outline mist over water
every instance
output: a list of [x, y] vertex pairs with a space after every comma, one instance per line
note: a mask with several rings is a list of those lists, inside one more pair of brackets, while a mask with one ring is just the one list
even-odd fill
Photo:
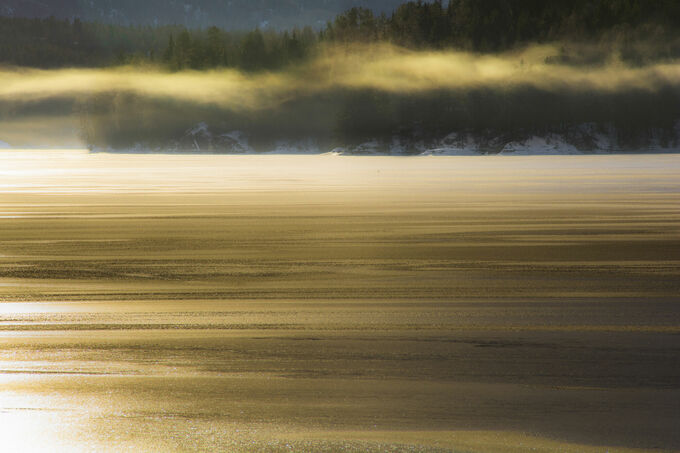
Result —
[[254, 110], [270, 108], [294, 98], [336, 89], [372, 89], [389, 92], [412, 93], [445, 89], [484, 88], [498, 89], [525, 86], [547, 90], [560, 90], [614, 92], [633, 89], [651, 91], [680, 84], [680, 66], [674, 62], [632, 68], [613, 58], [605, 65], [594, 67], [577, 67], [545, 62], [549, 57], [559, 55], [558, 46], [536, 46], [500, 55], [482, 55], [456, 51], [412, 51], [383, 44], [371, 46], [323, 47], [311, 61], [283, 71], [249, 74], [237, 70], [191, 71], [171, 73], [152, 68], [74, 69], [40, 70], [32, 69], [5, 69], [1, 73], [0, 99], [28, 101], [115, 92], [119, 91], [155, 98], [214, 105], [235, 110]]
[[0, 71], [0, 139], [15, 147], [87, 147], [106, 150], [245, 152], [327, 152], [341, 148], [351, 153], [418, 154], [434, 149], [474, 149], [484, 153], [499, 153], [509, 143], [522, 143], [534, 137], [564, 143], [575, 152], [677, 149], [680, 138], [680, 71], [675, 61], [635, 67], [621, 63], [615, 56], [599, 66], [556, 64], [559, 46], [535, 46], [503, 54], [486, 55], [449, 51], [412, 51], [387, 45], [320, 47], [316, 56], [304, 63], [276, 72], [243, 72], [230, 70], [167, 72], [154, 67], [127, 67], [103, 69], [62, 69], [58, 70], [6, 69]]

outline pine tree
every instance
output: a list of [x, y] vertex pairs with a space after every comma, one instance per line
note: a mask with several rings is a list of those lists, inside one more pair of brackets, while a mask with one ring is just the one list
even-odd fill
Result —
[[[168, 44], [163, 54], [163, 62], [171, 67], [175, 64], [176, 60], [176, 48], [173, 36], [174, 35], [170, 34]], [[176, 69], [178, 68], [173, 68]]]

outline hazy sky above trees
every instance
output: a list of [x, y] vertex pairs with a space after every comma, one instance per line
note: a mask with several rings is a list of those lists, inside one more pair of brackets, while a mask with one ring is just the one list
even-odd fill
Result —
[[83, 20], [126, 25], [183, 25], [191, 28], [206, 27], [213, 25], [229, 29], [249, 29], [258, 26], [263, 28], [272, 27], [278, 29], [309, 25], [318, 28], [322, 27], [337, 14], [354, 6], [362, 6], [387, 13], [400, 4], [401, 0], [145, 0], [43, 0], [39, 2], [31, 0], [4, 0], [0, 6], [0, 15], [19, 17], [38, 17], [45, 18], [52, 15], [58, 18], [73, 18], [78, 17]]

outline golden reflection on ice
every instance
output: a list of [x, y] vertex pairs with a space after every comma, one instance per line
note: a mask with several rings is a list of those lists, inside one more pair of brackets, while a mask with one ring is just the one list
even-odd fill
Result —
[[346, 451], [448, 451], [631, 452], [659, 446], [671, 451], [680, 448], [677, 432], [680, 395], [678, 385], [680, 246], [680, 159], [676, 155], [528, 157], [415, 157], [116, 155], [69, 151], [0, 151], [0, 451]]
[[[456, 195], [470, 196], [480, 191], [487, 193], [556, 193], [566, 190], [589, 192], [626, 192], [632, 171], [644, 190], [672, 191], [677, 186], [678, 158], [673, 155], [658, 155], [651, 159], [644, 155], [612, 156], [462, 157], [351, 157], [328, 155], [174, 155], [89, 153], [81, 150], [44, 151], [14, 150], [0, 152], [0, 193], [47, 193], [63, 195], [89, 193], [202, 193], [231, 191], [244, 192], [303, 191], [310, 195], [316, 192], [355, 193], [367, 190], [399, 197], [405, 192], [431, 190], [431, 196]], [[12, 216], [9, 206], [5, 205], [0, 215]]]
[[59, 408], [55, 401], [51, 401], [50, 398], [34, 394], [10, 390], [18, 383], [26, 382], [30, 379], [26, 376], [9, 374], [4, 369], [0, 373], [0, 434], [1, 450], [9, 452], [31, 452], [39, 453], [46, 452], [87, 451], [64, 439], [64, 433], [70, 428], [64, 419], [64, 410]]

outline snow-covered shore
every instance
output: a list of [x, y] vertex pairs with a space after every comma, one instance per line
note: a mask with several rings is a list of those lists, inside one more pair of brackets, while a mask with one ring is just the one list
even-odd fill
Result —
[[144, 153], [192, 153], [215, 154], [322, 154], [345, 155], [390, 155], [401, 156], [424, 155], [459, 156], [498, 155], [569, 155], [635, 153], [680, 153], [680, 124], [674, 139], [651, 134], [642, 144], [635, 146], [619, 142], [615, 130], [603, 131], [592, 125], [584, 124], [567, 132], [507, 137], [482, 134], [453, 132], [440, 139], [406, 139], [394, 136], [390, 141], [375, 139], [344, 146], [322, 144], [312, 138], [301, 140], [277, 140], [265, 145], [254, 145], [255, 140], [246, 133], [238, 130], [217, 130], [202, 121], [185, 131], [179, 138], [169, 140], [166, 144], [151, 147], [141, 143], [123, 149], [95, 148], [95, 152]]

